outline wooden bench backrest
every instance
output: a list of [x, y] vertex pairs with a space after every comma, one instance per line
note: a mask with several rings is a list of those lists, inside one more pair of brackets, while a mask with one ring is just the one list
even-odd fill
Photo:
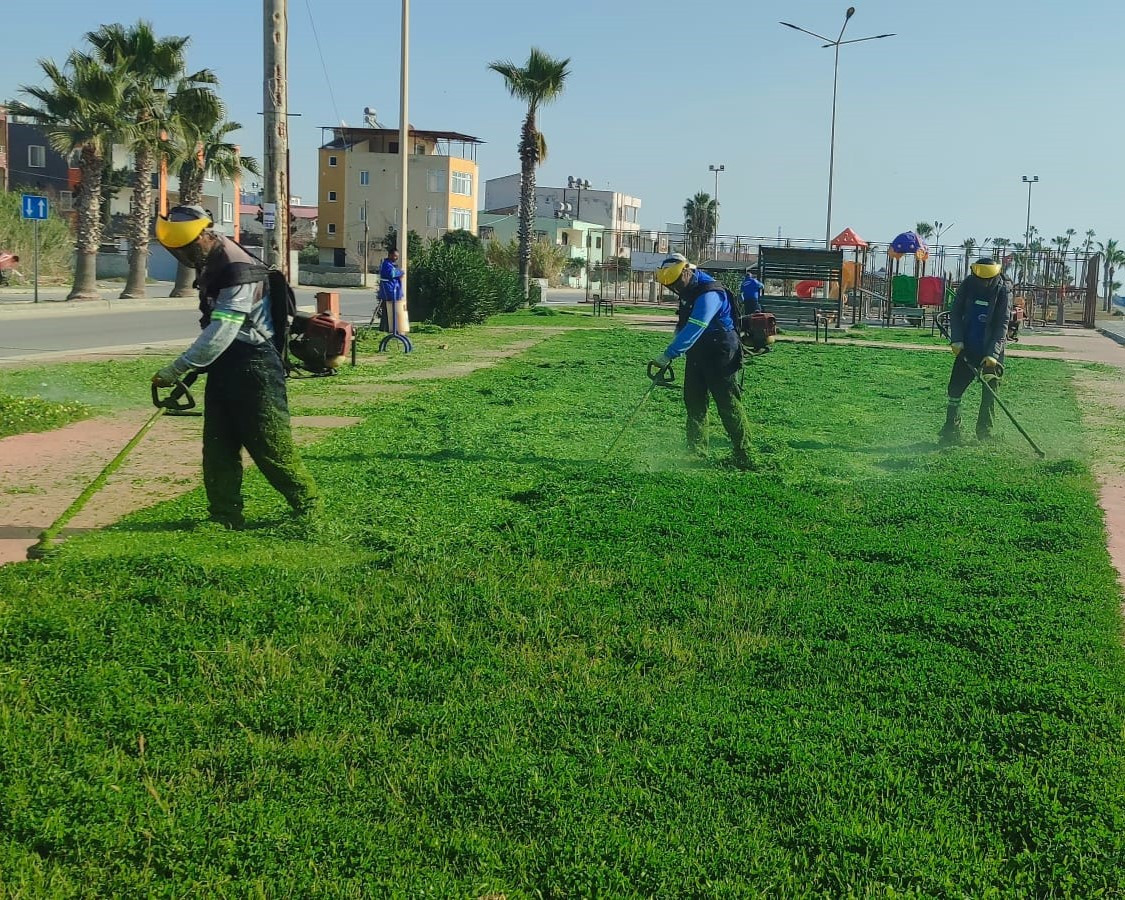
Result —
[[760, 270], [758, 278], [764, 282], [768, 279], [781, 280], [800, 280], [815, 279], [827, 282], [840, 280], [843, 266], [843, 251], [839, 249], [833, 250], [823, 250], [759, 246], [758, 262]]

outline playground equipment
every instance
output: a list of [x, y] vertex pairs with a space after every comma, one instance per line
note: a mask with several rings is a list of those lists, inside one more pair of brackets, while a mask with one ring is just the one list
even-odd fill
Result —
[[857, 321], [857, 317], [862, 318], [864, 311], [859, 308], [865, 305], [861, 295], [856, 303], [856, 290], [860, 285], [860, 276], [866, 265], [869, 244], [848, 226], [832, 240], [831, 247], [838, 250], [851, 249], [854, 254], [854, 260], [842, 262], [840, 281], [834, 287], [834, 295], [839, 301], [842, 310], [845, 292], [851, 298], [850, 305], [852, 309], [852, 322]]

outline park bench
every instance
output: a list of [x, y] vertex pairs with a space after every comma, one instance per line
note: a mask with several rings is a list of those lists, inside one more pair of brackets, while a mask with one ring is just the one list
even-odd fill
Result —
[[904, 319], [908, 325], [912, 325], [918, 327], [924, 327], [926, 319], [926, 307], [892, 306], [889, 324], [894, 324], [895, 320]]
[[[827, 250], [766, 246], [761, 244], [758, 249], [758, 279], [767, 284], [771, 281], [794, 282], [808, 280], [820, 281], [827, 285], [840, 283], [843, 270], [843, 251], [839, 249]], [[836, 300], [827, 299], [806, 301], [786, 296], [766, 295], [761, 298], [763, 308], [774, 315], [780, 324], [813, 324], [819, 341], [820, 327], [824, 327], [826, 342], [829, 321], [840, 324], [843, 301], [842, 295]]]
[[806, 326], [812, 324], [816, 332], [816, 337], [819, 342], [821, 327], [823, 327], [825, 339], [827, 343], [829, 324], [836, 320], [837, 310], [837, 302], [828, 300], [818, 301], [809, 301], [764, 294], [760, 299], [763, 310], [773, 315], [779, 326]]
[[594, 317], [606, 314], [613, 316], [615, 312], [615, 305], [617, 301], [613, 295], [603, 296], [599, 293], [592, 296], [593, 310]]

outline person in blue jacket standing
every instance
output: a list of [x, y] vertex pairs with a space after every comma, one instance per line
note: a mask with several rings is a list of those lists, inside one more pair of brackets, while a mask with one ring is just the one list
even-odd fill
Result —
[[707, 452], [707, 420], [709, 397], [713, 397], [722, 422], [732, 444], [732, 464], [741, 469], [755, 468], [750, 458], [746, 422], [737, 375], [742, 366], [742, 347], [735, 328], [733, 299], [721, 284], [689, 263], [682, 254], [672, 254], [661, 263], [655, 274], [657, 281], [678, 295], [679, 303], [676, 334], [664, 352], [651, 363], [662, 370], [680, 355], [685, 356], [684, 385], [684, 401], [687, 412], [687, 440], [689, 451], [702, 455]]
[[743, 310], [746, 315], [763, 312], [760, 300], [765, 285], [757, 278], [754, 268], [746, 268], [745, 275], [740, 287], [740, 291], [743, 302]]
[[397, 249], [392, 249], [382, 263], [379, 274], [380, 278], [377, 297], [381, 304], [380, 327], [385, 331], [392, 331], [389, 324], [394, 314], [394, 308], [389, 305], [402, 299], [402, 277], [404, 273], [398, 266], [399, 254]]

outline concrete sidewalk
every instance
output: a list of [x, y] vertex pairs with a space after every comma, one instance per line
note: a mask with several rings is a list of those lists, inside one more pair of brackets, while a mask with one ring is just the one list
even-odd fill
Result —
[[197, 298], [169, 298], [174, 282], [152, 282], [147, 287], [148, 297], [141, 299], [118, 299], [125, 282], [99, 281], [96, 288], [102, 295], [101, 299], [91, 300], [66, 300], [71, 286], [41, 286], [39, 290], [39, 302], [35, 303], [33, 286], [24, 285], [0, 287], [0, 315], [27, 313], [38, 315], [49, 315], [59, 313], [121, 311], [144, 309], [180, 309], [195, 308], [198, 304]]

